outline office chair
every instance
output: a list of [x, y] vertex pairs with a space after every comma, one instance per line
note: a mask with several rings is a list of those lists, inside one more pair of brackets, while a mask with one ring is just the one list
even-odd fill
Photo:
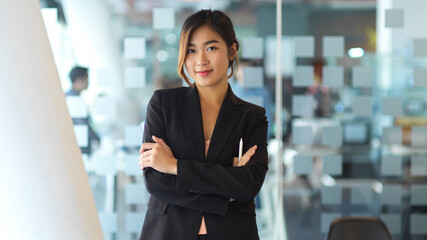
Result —
[[386, 225], [380, 220], [376, 218], [368, 217], [344, 217], [333, 220], [330, 226], [327, 240], [392, 240], [392, 237]]

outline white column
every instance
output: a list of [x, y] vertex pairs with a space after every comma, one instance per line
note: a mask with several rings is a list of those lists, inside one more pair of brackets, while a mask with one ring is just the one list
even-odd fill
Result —
[[77, 142], [74, 135], [72, 122], [68, 112], [55, 64], [41, 15], [40, 7], [37, 0], [0, 0], [0, 164], [0, 239], [41, 239], [45, 240], [70, 239], [103, 239], [102, 232], [95, 205]]
[[274, 233], [274, 239], [281, 240], [287, 240], [286, 227], [285, 221], [283, 203], [284, 205], [283, 196], [283, 144], [282, 137], [283, 139], [282, 128], [282, 64], [282, 0], [276, 0], [276, 48], [277, 52], [276, 57], [276, 85], [276, 97], [275, 101], [276, 107], [276, 114], [275, 118], [276, 126], [276, 137], [278, 144], [278, 149], [275, 158], [275, 164], [276, 162], [275, 171], [275, 179], [277, 183], [277, 195], [273, 194], [276, 200], [275, 203], [275, 211], [276, 215], [274, 221], [275, 228]]

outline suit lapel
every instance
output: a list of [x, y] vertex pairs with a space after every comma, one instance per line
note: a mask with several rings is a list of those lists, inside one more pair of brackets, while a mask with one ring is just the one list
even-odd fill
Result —
[[242, 108], [240, 106], [243, 102], [235, 96], [231, 89], [230, 85], [227, 94], [222, 105], [215, 125], [210, 144], [207, 156], [206, 161], [210, 162], [214, 162], [219, 156], [229, 137], [235, 128], [235, 127], [243, 112]]
[[204, 159], [204, 151], [205, 147], [203, 130], [203, 126], [201, 112], [200, 101], [198, 95], [196, 86], [191, 86], [193, 87], [183, 88], [180, 92], [182, 96], [178, 99], [181, 112], [181, 116], [184, 123], [187, 134], [190, 138], [194, 150], [198, 159]]
[[198, 159], [202, 159], [210, 162], [215, 162], [228, 139], [235, 127], [243, 112], [242, 108], [240, 106], [243, 102], [236, 97], [229, 86], [228, 91], [220, 110], [213, 132], [209, 148], [208, 153], [205, 160], [205, 145], [203, 127], [200, 103], [197, 88], [193, 86], [194, 87], [182, 88], [181, 93], [182, 97], [178, 99], [179, 103], [181, 115], [188, 135], [190, 138]]

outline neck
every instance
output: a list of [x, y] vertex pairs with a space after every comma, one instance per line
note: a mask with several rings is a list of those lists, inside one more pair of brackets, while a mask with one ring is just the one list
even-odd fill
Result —
[[82, 91], [78, 88], [74, 86], [72, 86], [72, 90], [80, 94], [81, 92]]
[[227, 93], [228, 89], [228, 81], [224, 84], [218, 85], [214, 87], [197, 87], [198, 92], [200, 101], [203, 103], [212, 104], [216, 104], [221, 105]]

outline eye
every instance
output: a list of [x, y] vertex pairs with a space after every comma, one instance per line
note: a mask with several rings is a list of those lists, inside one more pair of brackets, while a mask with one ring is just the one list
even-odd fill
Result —
[[207, 49], [208, 51], [215, 50], [218, 48], [214, 46], [209, 47]]
[[188, 48], [187, 53], [194, 53], [196, 51], [193, 49], [189, 49]]

